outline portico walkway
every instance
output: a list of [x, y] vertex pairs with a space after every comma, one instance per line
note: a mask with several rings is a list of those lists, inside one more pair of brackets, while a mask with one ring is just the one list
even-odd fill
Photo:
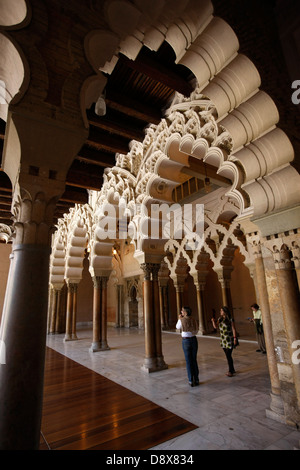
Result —
[[144, 335], [142, 330], [108, 328], [108, 343], [111, 350], [94, 353], [89, 352], [92, 340], [92, 328], [77, 328], [78, 341], [64, 342], [64, 335], [48, 335], [47, 345], [82, 365], [123, 386], [195, 425], [196, 429], [156, 446], [155, 450], [288, 450], [299, 449], [300, 433], [297, 429], [266, 417], [265, 411], [270, 402], [270, 385], [266, 356], [256, 352], [257, 342], [240, 340], [240, 345], [233, 353], [237, 375], [229, 379], [225, 374], [227, 370], [224, 353], [220, 347], [218, 337], [198, 337], [199, 345], [198, 360], [200, 372], [200, 386], [192, 388], [188, 386], [184, 358], [179, 334], [166, 332], [162, 333], [164, 359], [169, 369], [149, 374], [141, 370], [144, 357]]

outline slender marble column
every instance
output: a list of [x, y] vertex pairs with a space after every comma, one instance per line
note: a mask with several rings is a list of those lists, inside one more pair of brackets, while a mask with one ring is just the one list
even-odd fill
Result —
[[159, 285], [159, 304], [160, 310], [161, 324], [163, 329], [167, 328], [166, 327], [166, 324], [164, 316], [164, 303], [163, 292], [164, 286]]
[[159, 294], [158, 277], [158, 273], [160, 266], [159, 264], [155, 265], [152, 265], [152, 276], [154, 307], [154, 325], [155, 345], [156, 361], [156, 365], [157, 369], [161, 370], [167, 368], [167, 366], [164, 360], [162, 352], [162, 345], [161, 326], [160, 309]]
[[221, 275], [218, 271], [218, 279], [220, 283], [221, 287], [222, 297], [223, 306], [228, 306], [227, 292], [226, 283], [225, 279], [224, 278], [222, 273]]
[[67, 285], [68, 289], [67, 298], [67, 303], [66, 324], [66, 331], [64, 341], [70, 341], [73, 339], [72, 336], [73, 315], [73, 310], [74, 292], [75, 284], [68, 281]]
[[78, 285], [76, 282], [73, 287], [73, 294], [72, 313], [72, 340], [77, 340], [76, 328], [77, 312], [77, 293]]
[[55, 288], [51, 288], [52, 300], [52, 302], [50, 302], [51, 307], [50, 316], [50, 325], [49, 332], [50, 334], [54, 334], [55, 332], [56, 318], [57, 306], [57, 291]]
[[175, 287], [176, 291], [176, 299], [177, 313], [177, 317], [178, 317], [180, 313], [183, 306], [183, 287], [176, 282], [174, 282]]
[[12, 278], [7, 286], [5, 305], [3, 312], [1, 338], [6, 347], [7, 364], [0, 366], [0, 450], [35, 450], [39, 449], [44, 379], [44, 369], [46, 346], [50, 250], [56, 204], [65, 190], [65, 177], [75, 156], [86, 140], [87, 132], [80, 119], [76, 120], [74, 112], [69, 113], [65, 108], [63, 115], [58, 111], [52, 118], [41, 100], [34, 110], [20, 102], [11, 106], [7, 117], [6, 134], [6, 142], [2, 160], [3, 168], [9, 177], [13, 188], [12, 211], [15, 231], [13, 249]]
[[149, 263], [144, 263], [140, 266], [144, 272], [144, 281], [143, 285], [144, 293], [144, 316], [145, 338], [145, 354], [144, 363], [142, 368], [147, 371], [150, 372], [156, 369], [155, 344], [154, 339], [153, 309], [153, 298], [152, 294], [151, 273], [151, 267]]
[[94, 285], [93, 294], [93, 340], [92, 344], [90, 348], [90, 352], [96, 352], [101, 350], [100, 340], [101, 330], [101, 280], [99, 276], [93, 276], [93, 287]]
[[271, 396], [270, 409], [266, 411], [266, 415], [280, 421], [284, 422], [284, 410], [279, 377], [276, 358], [271, 318], [268, 294], [265, 271], [264, 266], [261, 249], [260, 245], [256, 245], [254, 252], [256, 276], [256, 284], [258, 291], [260, 302], [266, 347], [268, 364], [271, 386], [271, 391], [270, 398]]
[[[294, 342], [300, 340], [300, 306], [299, 291], [295, 281], [292, 264], [288, 250], [284, 245], [280, 251], [280, 252], [275, 253], [275, 265], [280, 297], [283, 311], [284, 320], [288, 343], [289, 353], [292, 359], [294, 351], [293, 346]], [[298, 403], [300, 403], [300, 369], [299, 364], [294, 364], [292, 360], [292, 368], [296, 392], [297, 393]]]
[[298, 243], [297, 242], [293, 242], [291, 248], [293, 255], [292, 261], [294, 262], [294, 265], [296, 273], [298, 286], [299, 292], [300, 290], [300, 248]]
[[101, 350], [108, 350], [110, 349], [108, 345], [107, 338], [107, 286], [108, 278], [103, 276], [102, 276], [101, 280], [102, 296], [102, 309], [101, 325], [102, 323], [100, 341]]
[[61, 289], [57, 289], [57, 300], [56, 317], [55, 332], [58, 333], [60, 332], [61, 318]]
[[198, 313], [199, 333], [201, 334], [205, 334], [204, 311], [204, 307], [203, 309], [204, 301], [203, 297], [205, 282], [201, 281], [199, 281], [198, 277], [198, 273], [197, 273], [193, 275], [194, 281], [196, 288], [197, 301]]
[[47, 329], [47, 313], [50, 247], [42, 245], [20, 244], [13, 247], [13, 258], [12, 270], [13, 282], [9, 282], [2, 319], [1, 338], [5, 345], [6, 351], [6, 364], [0, 364], [0, 450], [29, 450], [38, 449], [39, 445], [42, 407], [44, 365], [45, 357], [45, 341]]

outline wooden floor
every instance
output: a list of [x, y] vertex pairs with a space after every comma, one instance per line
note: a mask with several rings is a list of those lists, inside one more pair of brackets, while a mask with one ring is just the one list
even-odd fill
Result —
[[44, 398], [40, 449], [75, 450], [144, 450], [196, 428], [197, 427], [146, 399], [73, 361], [51, 349], [47, 347], [45, 373]]

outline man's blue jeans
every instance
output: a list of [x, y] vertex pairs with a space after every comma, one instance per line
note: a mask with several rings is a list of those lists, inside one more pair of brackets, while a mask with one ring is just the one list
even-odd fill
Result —
[[194, 337], [182, 338], [182, 345], [185, 357], [188, 379], [190, 384], [199, 384], [199, 371], [197, 361], [198, 344], [197, 337], [193, 336]]

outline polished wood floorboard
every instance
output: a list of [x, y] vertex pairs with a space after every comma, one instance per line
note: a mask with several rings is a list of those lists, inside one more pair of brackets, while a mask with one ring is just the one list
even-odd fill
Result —
[[47, 347], [46, 355], [43, 410], [41, 432], [41, 442], [40, 449], [75, 450], [145, 450], [196, 428], [196, 426], [170, 412], [137, 394], [129, 390]]

